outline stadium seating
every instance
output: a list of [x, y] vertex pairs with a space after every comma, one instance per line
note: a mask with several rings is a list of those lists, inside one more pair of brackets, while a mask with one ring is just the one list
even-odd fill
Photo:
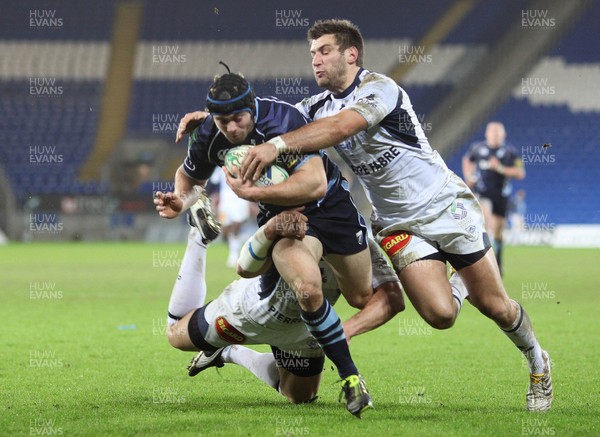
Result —
[[[410, 7], [399, 5], [390, 11], [390, 3], [386, 0], [370, 0], [368, 9], [347, 7], [341, 10], [339, 5], [334, 2], [329, 3], [318, 0], [306, 0], [300, 3], [283, 3], [279, 0], [265, 0], [253, 3], [250, 7], [246, 0], [233, 0], [220, 4], [209, 3], [192, 0], [180, 0], [176, 2], [168, 0], [154, 0], [145, 7], [141, 39], [147, 41], [187, 41], [191, 40], [220, 41], [244, 40], [252, 42], [266, 40], [277, 41], [306, 40], [306, 30], [314, 21], [323, 17], [343, 17], [360, 24], [361, 31], [366, 39], [391, 39], [401, 37], [416, 39], [421, 37], [451, 5], [447, 2], [441, 2], [434, 0], [422, 0], [418, 2], [410, 2]], [[368, 15], [369, 19], [365, 21], [364, 16]]]
[[[35, 9], [19, 2], [4, 11], [0, 24], [36, 19], [47, 10], [63, 20], [58, 29], [0, 25], [0, 47], [11, 61], [0, 64], [0, 157], [17, 196], [22, 199], [33, 193], [81, 194], [106, 192], [103, 184], [79, 182], [77, 176], [93, 145], [110, 46], [115, 0], [94, 0], [59, 8], [51, 0], [38, 0]], [[214, 75], [223, 71], [217, 61], [224, 60], [236, 71], [243, 71], [252, 82], [258, 95], [273, 95], [292, 102], [319, 91], [312, 78], [305, 37], [308, 26], [318, 17], [341, 16], [337, 5], [310, 0], [293, 10], [276, 0], [265, 0], [248, 12], [245, 1], [235, 0], [218, 5], [190, 0], [145, 2], [134, 72], [134, 82], [127, 127], [129, 136], [163, 137], [171, 143], [178, 118], [186, 112], [203, 106], [206, 90]], [[598, 221], [598, 200], [590, 198], [589, 188], [599, 181], [592, 167], [600, 133], [597, 119], [600, 99], [596, 91], [579, 85], [600, 82], [600, 65], [588, 47], [596, 34], [594, 18], [600, 15], [600, 3], [596, 1], [530, 73], [530, 78], [545, 78], [556, 92], [525, 96], [517, 83], [511, 98], [492, 116], [506, 123], [510, 141], [520, 147], [537, 146], [550, 141], [556, 161], [554, 167], [529, 165], [527, 180], [515, 185], [526, 188], [530, 211], [549, 211], [555, 223], [588, 223]], [[454, 28], [431, 48], [431, 62], [420, 62], [401, 80], [422, 122], [471, 66], [520, 15], [524, 7], [521, 0], [508, 0], [501, 2], [478, 2]], [[401, 9], [389, 14], [389, 3], [384, 0], [373, 0], [367, 21], [362, 10], [349, 8], [343, 15], [359, 24], [367, 42], [366, 67], [386, 73], [398, 65], [399, 46], [414, 46], [453, 4], [431, 0], [411, 3], [409, 20]], [[60, 98], [29, 93], [31, 81], [41, 77], [51, 78], [62, 91]], [[34, 165], [29, 160], [46, 145], [46, 154], [60, 156], [66, 165]], [[448, 160], [452, 168], [460, 173], [460, 157], [471, 142], [483, 136], [483, 127]], [[152, 56], [160, 52], [186, 56], [162, 63]]]
[[500, 2], [475, 2], [474, 7], [454, 26], [452, 30], [431, 49], [427, 62], [422, 62], [415, 66], [402, 81], [402, 85], [409, 94], [417, 113], [427, 115], [451, 92], [452, 86], [462, 79], [472, 65], [495, 44], [496, 40], [509, 25], [519, 19], [524, 2], [517, 0]]
[[[97, 123], [104, 77], [107, 65], [114, 10], [114, 1], [95, 0], [61, 6], [54, 2], [41, 0], [32, 7], [30, 3], [18, 2], [3, 11], [0, 23], [0, 43], [3, 55], [0, 71], [0, 134], [0, 158], [17, 198], [22, 201], [35, 194], [95, 194], [105, 192], [107, 187], [100, 183], [79, 181], [77, 177], [80, 166], [85, 162], [93, 144]], [[23, 26], [7, 25], [22, 22]]]
[[[490, 118], [504, 122], [508, 135], [508, 141], [514, 144], [522, 153], [527, 173], [526, 179], [515, 183], [515, 188], [524, 188], [527, 193], [527, 215], [541, 217], [549, 224], [591, 224], [600, 222], [600, 199], [596, 193], [600, 180], [597, 163], [600, 158], [600, 126], [598, 122], [600, 110], [600, 91], [590, 84], [600, 83], [600, 62], [594, 52], [588, 49], [596, 30], [596, 18], [600, 12], [600, 2], [595, 2], [572, 27], [570, 31], [556, 43], [549, 56], [543, 58], [522, 83], [516, 84], [511, 99]], [[460, 175], [460, 159], [471, 143], [483, 139], [483, 126], [461, 149], [448, 160], [449, 166]], [[535, 92], [524, 92], [523, 88], [528, 86]], [[551, 144], [551, 147], [543, 148], [543, 144]]]
[[[258, 28], [243, 26], [244, 16], [235, 15], [236, 1], [217, 11], [210, 5], [196, 6], [193, 13], [182, 17], [180, 5], [174, 6], [165, 0], [145, 11], [142, 35], [143, 43], [147, 44], [146, 54], [156, 45], [176, 45], [181, 53], [195, 54], [193, 45], [202, 44], [202, 63], [194, 56], [186, 60], [186, 65], [149, 66], [148, 60], [138, 59], [129, 129], [137, 134], [152, 132], [152, 117], [161, 114], [175, 118], [192, 109], [202, 107], [205, 92], [214, 74], [220, 72], [215, 66], [224, 52], [233, 70], [242, 71], [251, 79], [258, 94], [274, 95], [294, 103], [303, 95], [278, 95], [277, 79], [286, 76], [295, 76], [308, 95], [316, 92], [303, 52], [305, 28], [283, 30], [275, 25], [275, 10], [281, 11], [280, 3], [268, 2], [253, 12], [264, 25]], [[554, 144], [546, 153], [554, 154], [557, 163], [554, 167], [529, 165], [527, 180], [515, 186], [526, 186], [530, 211], [542, 213], [548, 208], [548, 189], [559, 191], [560, 175], [570, 174], [569, 181], [577, 186], [591, 180], [596, 181], [590, 171], [572, 172], [572, 164], [583, 161], [586, 148], [590, 148], [595, 134], [579, 131], [573, 126], [590, 124], [592, 115], [573, 113], [568, 109], [567, 102], [549, 107], [539, 107], [523, 101], [522, 97], [512, 99], [494, 116], [506, 122], [511, 141], [518, 145], [540, 146], [546, 141]], [[524, 6], [519, 0], [502, 2], [478, 2], [458, 24], [431, 51], [431, 62], [423, 62], [411, 70], [401, 84], [408, 92], [421, 121], [427, 122], [427, 116], [461, 78], [468, 66], [492, 46], [498, 38], [500, 30], [519, 20]], [[377, 20], [364, 21], [359, 17], [347, 16], [358, 22], [367, 40], [367, 66], [380, 71], [390, 71], [399, 60], [388, 58], [393, 46], [382, 43], [388, 38], [404, 38], [405, 45], [414, 45], [425, 32], [448, 8], [436, 2], [419, 2], [415, 7], [432, 8], [429, 14], [411, 13], [412, 20], [405, 21], [402, 26], [372, 26]], [[583, 48], [590, 37], [591, 21], [594, 14], [591, 10], [557, 46], [553, 54], [573, 53], [562, 57], [568, 62], [593, 62]], [[587, 200], [588, 210], [571, 207], [552, 208], [548, 219], [558, 223], [589, 223], [598, 219], [594, 206], [583, 190], [558, 196], [565, 205], [571, 201], [577, 204]], [[449, 162], [453, 169], [460, 173], [460, 158], [468, 143]], [[368, 60], [369, 53], [378, 61], [388, 59], [376, 69]], [[566, 153], [567, 145], [574, 142], [582, 146], [578, 151]], [[284, 53], [277, 49], [279, 41], [287, 41], [290, 48]], [[300, 12], [301, 17], [310, 17], [310, 2]], [[180, 23], [176, 28], [157, 24], [173, 21]], [[469, 143], [483, 136], [483, 126]], [[592, 101], [592, 96], [584, 92], [581, 97]], [[567, 82], [573, 72], [569, 70], [563, 80]], [[169, 137], [173, 131], [155, 132]], [[551, 137], [545, 136], [551, 129], [555, 131]], [[573, 132], [579, 132], [580, 136], [574, 140]], [[327, 11], [320, 10], [320, 14], [327, 15]], [[558, 177], [549, 178], [549, 172]], [[385, 22], [389, 17], [379, 17]], [[593, 104], [585, 101], [579, 105]], [[339, 15], [335, 10], [331, 16]]]

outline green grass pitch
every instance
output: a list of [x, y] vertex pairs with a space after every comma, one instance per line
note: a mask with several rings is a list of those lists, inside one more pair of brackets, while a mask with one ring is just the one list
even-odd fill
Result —
[[[376, 408], [357, 421], [338, 402], [337, 375], [327, 360], [318, 401], [314, 404], [294, 406], [242, 368], [230, 365], [189, 378], [184, 368], [193, 355], [172, 349], [164, 338], [166, 307], [185, 245], [99, 244], [17, 244], [0, 247], [2, 322], [0, 373], [1, 389], [0, 435], [266, 436], [270, 435], [357, 436], [574, 435], [600, 435], [600, 381], [599, 250], [578, 250], [513, 247], [506, 249], [506, 285], [509, 293], [527, 308], [543, 347], [550, 352], [554, 365], [555, 402], [552, 411], [540, 415], [525, 412], [527, 370], [520, 354], [491, 322], [466, 303], [454, 328], [438, 332], [425, 325], [411, 306], [381, 328], [352, 340], [351, 351], [370, 388]], [[208, 299], [215, 297], [234, 276], [234, 271], [225, 268], [225, 247], [218, 243], [208, 249]], [[344, 320], [353, 311], [342, 301], [336, 308]]]

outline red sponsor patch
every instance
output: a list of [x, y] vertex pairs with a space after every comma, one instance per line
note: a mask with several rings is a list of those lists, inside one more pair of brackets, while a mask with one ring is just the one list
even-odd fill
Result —
[[407, 246], [411, 239], [411, 235], [404, 232], [400, 232], [395, 234], [390, 235], [383, 238], [380, 244], [382, 248], [386, 253], [390, 257], [391, 257]]
[[218, 317], [215, 322], [215, 327], [219, 336], [225, 340], [230, 343], [237, 344], [244, 343], [246, 339], [244, 335], [231, 325], [226, 319], [222, 317]]

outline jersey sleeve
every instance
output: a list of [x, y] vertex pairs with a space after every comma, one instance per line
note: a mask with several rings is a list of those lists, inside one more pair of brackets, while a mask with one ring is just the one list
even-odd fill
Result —
[[318, 153], [310, 153], [306, 154], [296, 153], [286, 153], [278, 155], [277, 159], [275, 163], [286, 170], [289, 175], [293, 174], [295, 171], [308, 161], [311, 157], [318, 157], [322, 156]]
[[183, 164], [183, 171], [190, 177], [197, 180], [208, 180], [217, 166], [209, 161], [208, 154], [209, 134], [207, 134], [208, 123], [205, 121], [203, 124], [196, 128], [190, 136], [188, 144], [188, 152]]
[[503, 162], [503, 165], [517, 167], [522, 169], [523, 165], [522, 159], [518, 152], [518, 151], [514, 146], [510, 145], [508, 148], [509, 152], [506, 157], [506, 162]]
[[471, 145], [465, 155], [465, 156], [469, 161], [474, 162], [476, 161], [476, 151], [479, 146], [479, 143], [475, 143]]
[[394, 110], [398, 102], [399, 92], [399, 87], [393, 80], [384, 76], [373, 73], [368, 73], [359, 86], [356, 92], [356, 100], [344, 109], [354, 110], [364, 117], [368, 124], [369, 129], [383, 120], [386, 116]]
[[312, 121], [310, 116], [309, 113], [311, 105], [311, 101], [310, 97], [306, 97], [308, 98], [305, 98], [301, 101], [295, 104], [296, 109], [302, 114], [302, 116], [311, 121]]
[[[309, 122], [297, 107], [283, 102], [277, 102], [271, 105], [267, 120], [263, 127], [266, 141], [275, 137], [297, 129], [307, 124]], [[285, 153], [278, 156], [276, 164], [284, 168], [289, 174], [293, 174], [295, 170], [305, 163], [310, 157], [321, 156], [317, 153], [310, 153], [306, 154], [296, 153]]]
[[264, 103], [271, 103], [268, 112], [257, 128], [263, 132], [267, 141], [275, 137], [297, 129], [307, 124], [308, 120], [296, 106], [280, 101], [268, 101]]

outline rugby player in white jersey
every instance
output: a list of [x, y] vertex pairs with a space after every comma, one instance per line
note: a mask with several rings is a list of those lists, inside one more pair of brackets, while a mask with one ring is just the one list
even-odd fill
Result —
[[[243, 245], [238, 264], [238, 273], [245, 278], [233, 282], [214, 300], [202, 307], [189, 305], [185, 315], [168, 329], [168, 340], [173, 347], [187, 351], [201, 351], [188, 368], [191, 377], [206, 369], [231, 363], [245, 367], [258, 378], [277, 390], [292, 403], [310, 402], [316, 398], [324, 363], [324, 353], [301, 319], [300, 308], [292, 287], [280, 277], [269, 255], [272, 245], [281, 237], [301, 239], [305, 238], [307, 217], [296, 211], [283, 211], [269, 220]], [[372, 277], [374, 294], [364, 308], [343, 324], [348, 342], [353, 336], [375, 329], [404, 309], [402, 294], [397, 276], [374, 241], [369, 241], [373, 271]], [[333, 305], [341, 294], [333, 272], [326, 263], [320, 262], [323, 295]], [[259, 353], [241, 344], [269, 344], [273, 353]], [[193, 287], [188, 292], [191, 296], [198, 293]]]
[[[357, 27], [347, 20], [328, 20], [315, 23], [308, 31], [313, 72], [318, 85], [327, 91], [303, 100], [297, 106], [304, 115], [314, 121], [305, 126], [272, 139], [251, 149], [242, 166], [242, 177], [256, 180], [264, 168], [275, 160], [278, 154], [291, 151], [308, 153], [333, 146], [358, 177], [373, 207], [372, 221], [378, 240], [397, 270], [406, 293], [421, 316], [435, 328], [446, 329], [453, 325], [468, 291], [469, 300], [480, 312], [494, 321], [525, 356], [530, 367], [530, 382], [526, 400], [528, 410], [543, 411], [550, 409], [553, 397], [550, 359], [535, 337], [529, 317], [521, 305], [508, 297], [503, 285], [496, 260], [486, 233], [481, 208], [472, 192], [460, 178], [450, 171], [437, 152], [431, 148], [405, 91], [390, 78], [363, 68], [363, 39]], [[458, 273], [448, 281], [445, 262], [449, 262]]]

